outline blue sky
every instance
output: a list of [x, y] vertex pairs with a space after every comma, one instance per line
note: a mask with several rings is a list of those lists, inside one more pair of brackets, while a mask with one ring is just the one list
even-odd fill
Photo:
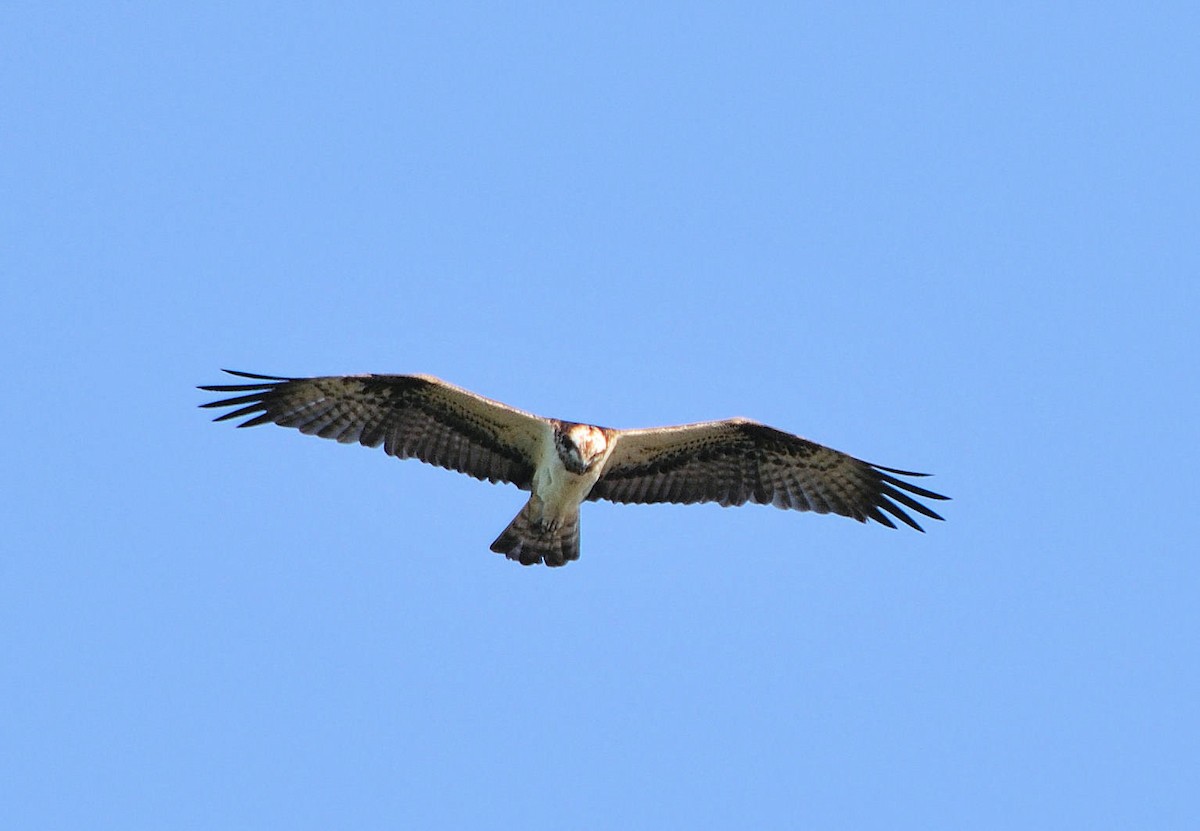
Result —
[[[0, 821], [9, 828], [1192, 828], [1200, 811], [1196, 470], [1200, 73], [1192, 5], [959, 4], [350, 5], [11, 4], [0, 13], [0, 248], [7, 518], [0, 571]], [[196, 408], [223, 366], [269, 373], [427, 372], [541, 414], [630, 428], [744, 414], [885, 465], [935, 472], [930, 486], [955, 497], [925, 535], [766, 508], [585, 505], [581, 561], [559, 570], [522, 569], [486, 549], [524, 501], [521, 492], [275, 428], [235, 431]]]

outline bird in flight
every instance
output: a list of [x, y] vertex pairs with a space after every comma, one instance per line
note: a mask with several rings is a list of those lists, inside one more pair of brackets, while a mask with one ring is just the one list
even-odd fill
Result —
[[579, 557], [579, 506], [585, 501], [602, 499], [620, 503], [717, 503], [721, 505], [770, 504], [779, 508], [837, 514], [894, 528], [892, 517], [919, 531], [923, 530], [904, 508], [936, 520], [943, 518], [914, 497], [941, 501], [948, 498], [899, 478], [927, 475], [879, 466], [752, 420], [740, 418], [655, 428], [623, 430], [536, 416], [427, 375], [361, 375], [291, 378], [224, 370], [251, 383], [200, 386], [202, 390], [236, 395], [200, 405], [206, 408], [234, 408], [213, 420], [245, 418], [238, 428], [271, 423], [345, 443], [383, 448], [390, 456], [410, 458], [492, 482], [507, 482], [531, 493], [527, 503], [490, 548], [524, 565], [561, 566]]

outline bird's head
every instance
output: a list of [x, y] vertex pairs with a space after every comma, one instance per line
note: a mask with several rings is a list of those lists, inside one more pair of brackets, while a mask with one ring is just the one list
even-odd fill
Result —
[[606, 436], [600, 428], [591, 425], [563, 423], [556, 432], [556, 446], [558, 454], [567, 470], [578, 475], [583, 474], [603, 456], [607, 446]]

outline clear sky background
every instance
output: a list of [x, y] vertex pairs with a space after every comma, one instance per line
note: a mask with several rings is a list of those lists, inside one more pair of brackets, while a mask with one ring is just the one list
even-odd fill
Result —
[[[8, 4], [0, 13], [0, 333], [4, 346], [4, 529], [0, 562], [0, 827], [16, 829], [485, 828], [1195, 828], [1200, 811], [1200, 576], [1196, 498], [1200, 277], [1200, 18], [1193, 4], [515, 4]], [[925, 534], [760, 507], [584, 505], [582, 559], [562, 569], [521, 568], [487, 549], [526, 498], [519, 491], [268, 426], [237, 432], [198, 408], [222, 366], [281, 375], [424, 371], [540, 414], [630, 428], [744, 414], [885, 465], [934, 472], [929, 486], [955, 497]]]

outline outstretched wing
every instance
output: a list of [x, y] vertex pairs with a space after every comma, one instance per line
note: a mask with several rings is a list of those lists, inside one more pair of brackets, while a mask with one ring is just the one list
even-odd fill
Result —
[[251, 380], [255, 383], [202, 386], [202, 390], [240, 395], [200, 405], [207, 408], [237, 407], [214, 420], [250, 417], [238, 427], [273, 423], [325, 438], [372, 447], [382, 446], [389, 455], [414, 459], [492, 482], [504, 481], [529, 490], [539, 446], [551, 428], [545, 420], [426, 375], [363, 375], [298, 378], [276, 377], [224, 370], [230, 374]]
[[941, 500], [947, 498], [896, 477], [925, 475], [878, 466], [785, 432], [743, 418], [670, 427], [619, 432], [601, 475], [588, 497], [626, 503], [679, 503], [716, 502], [722, 505], [771, 504], [781, 508], [849, 516], [863, 522], [870, 519], [895, 528], [887, 513], [917, 530], [923, 530], [904, 508], [934, 519], [943, 518], [912, 496]]

